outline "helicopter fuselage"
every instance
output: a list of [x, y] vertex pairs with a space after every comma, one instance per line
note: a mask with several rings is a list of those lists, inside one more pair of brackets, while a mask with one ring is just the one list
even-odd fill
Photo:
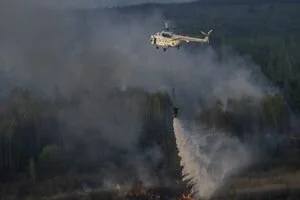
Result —
[[173, 33], [165, 32], [160, 32], [153, 35], [152, 35], [150, 40], [151, 44], [156, 46], [156, 48], [162, 47], [165, 51], [168, 48], [173, 47], [177, 47], [178, 49], [183, 41], [181, 40], [176, 40], [176, 35], [171, 34]]
[[157, 50], [160, 46], [164, 51], [168, 50], [166, 49], [172, 47], [177, 47], [177, 49], [179, 49], [182, 43], [196, 42], [205, 43], [209, 43], [209, 34], [210, 34], [212, 30], [206, 34], [203, 32], [201, 33], [205, 35], [205, 37], [203, 38], [199, 38], [187, 36], [179, 35], [171, 33], [173, 32], [168, 32], [164, 31], [156, 33], [155, 35], [151, 35], [151, 39], [150, 40], [151, 44], [156, 46]]

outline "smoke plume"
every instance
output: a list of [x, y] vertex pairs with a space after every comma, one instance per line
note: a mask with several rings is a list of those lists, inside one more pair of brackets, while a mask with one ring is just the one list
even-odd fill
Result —
[[[17, 86], [25, 87], [39, 95], [52, 99], [58, 94], [68, 99], [75, 99], [77, 103], [70, 105], [59, 112], [59, 119], [66, 124], [68, 129], [84, 141], [102, 141], [108, 153], [108, 148], [121, 148], [133, 151], [140, 136], [145, 98], [141, 95], [133, 96], [129, 95], [122, 98], [116, 98], [113, 94], [115, 90], [137, 88], [147, 92], [165, 91], [170, 92], [173, 87], [176, 91], [176, 100], [184, 109], [194, 111], [198, 109], [200, 99], [203, 104], [208, 104], [217, 97], [226, 103], [228, 98], [240, 98], [245, 94], [259, 100], [269, 88], [256, 80], [261, 75], [253, 72], [253, 64], [235, 55], [230, 54], [226, 55], [226, 61], [219, 61], [215, 52], [210, 48], [202, 48], [194, 55], [182, 49], [178, 50], [171, 49], [166, 52], [157, 49], [149, 43], [150, 35], [162, 29], [165, 19], [159, 14], [146, 15], [110, 13], [106, 11], [85, 9], [97, 6], [104, 7], [129, 4], [137, 4], [145, 1], [106, 1], [51, 1], [30, 1], [25, 3], [15, 0], [5, 0], [0, 2], [0, 67], [2, 96], [5, 96], [12, 87]], [[59, 8], [71, 7], [84, 8], [83, 10], [57, 10], [52, 7]], [[104, 156], [104, 149], [101, 154], [90, 149], [91, 156]], [[84, 134], [87, 129], [96, 134], [96, 138]]]

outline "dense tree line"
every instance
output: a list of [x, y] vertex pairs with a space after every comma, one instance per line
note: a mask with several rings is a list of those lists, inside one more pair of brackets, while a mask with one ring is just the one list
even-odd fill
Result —
[[[92, 133], [87, 131], [85, 136], [90, 138], [86, 142], [79, 138], [71, 138], [64, 128], [64, 124], [60, 121], [57, 115], [64, 105], [68, 105], [67, 101], [49, 101], [42, 99], [32, 97], [28, 91], [20, 88], [16, 88], [11, 91], [11, 94], [8, 99], [2, 101], [2, 108], [0, 121], [1, 127], [0, 150], [1, 150], [0, 171], [2, 181], [15, 180], [26, 178], [34, 181], [37, 179], [49, 178], [69, 172], [80, 173], [96, 171], [103, 162], [104, 156], [99, 157], [94, 161], [89, 162], [85, 158], [88, 153], [88, 146], [92, 146], [95, 141], [99, 147], [95, 147], [94, 151], [100, 151], [105, 148], [106, 142], [94, 136], [98, 132]], [[209, 128], [216, 128], [238, 136], [241, 138], [248, 135], [262, 134], [266, 128], [271, 129], [273, 133], [286, 134], [290, 132], [289, 111], [282, 97], [278, 95], [264, 97], [259, 104], [255, 103], [250, 99], [235, 100], [235, 99], [228, 100], [226, 107], [228, 109], [223, 109], [224, 105], [218, 101], [211, 107], [205, 109], [198, 113], [195, 119], [200, 123]], [[177, 176], [179, 171], [178, 160], [172, 127], [172, 110], [170, 98], [167, 94], [162, 93], [158, 93], [151, 95], [144, 93], [135, 96], [143, 95], [146, 100], [146, 107], [144, 111], [145, 115], [143, 129], [139, 141], [141, 152], [148, 148], [158, 145], [165, 156], [163, 162], [159, 163], [153, 171], [158, 171], [163, 169], [172, 176]], [[126, 154], [126, 150], [120, 149], [111, 155], [113, 162], [120, 162], [122, 155]], [[129, 98], [132, 94], [125, 96], [120, 92], [117, 96], [124, 98]], [[122, 163], [118, 163], [119, 169], [127, 167]], [[67, 148], [70, 144], [70, 139], [74, 148], [69, 149]], [[131, 97], [131, 102], [136, 100]]]
[[[34, 180], [37, 178], [47, 178], [63, 174], [67, 171], [72, 171], [76, 173], [96, 170], [99, 165], [102, 161], [103, 157], [94, 163], [90, 163], [84, 158], [88, 152], [88, 148], [94, 141], [100, 145], [99, 150], [110, 147], [98, 137], [94, 137], [95, 133], [86, 129], [86, 137], [91, 137], [86, 141], [81, 140], [84, 138], [74, 136], [70, 137], [72, 133], [68, 133], [63, 123], [59, 120], [58, 115], [59, 111], [72, 103], [63, 99], [50, 101], [44, 99], [32, 97], [28, 91], [20, 88], [16, 88], [11, 91], [9, 98], [2, 100], [1, 105], [2, 108], [0, 122], [1, 131], [0, 144], [1, 155], [0, 162], [0, 176], [2, 181], [15, 180], [26, 178]], [[154, 145], [162, 146], [163, 152], [176, 155], [176, 151], [173, 150], [174, 145], [170, 127], [165, 125], [170, 118], [166, 118], [166, 112], [170, 112], [169, 100], [165, 94], [158, 94], [151, 96], [145, 93], [139, 94], [134, 94], [130, 93], [124, 96], [121, 92], [116, 94], [116, 98], [126, 98], [135, 103], [136, 99], [142, 95], [146, 98], [147, 110], [145, 117], [143, 129], [140, 140], [140, 146], [145, 149]], [[120, 160], [116, 157], [125, 153], [121, 149], [111, 155], [116, 156], [115, 160]], [[72, 145], [75, 147], [70, 150], [66, 146], [71, 144], [68, 140], [72, 140]], [[169, 162], [164, 161], [163, 165]]]

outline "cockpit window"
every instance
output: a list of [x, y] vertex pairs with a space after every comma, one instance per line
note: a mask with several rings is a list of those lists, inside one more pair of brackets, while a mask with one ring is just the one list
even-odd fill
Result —
[[167, 33], [164, 33], [163, 31], [162, 36], [164, 37], [171, 38], [171, 34]]

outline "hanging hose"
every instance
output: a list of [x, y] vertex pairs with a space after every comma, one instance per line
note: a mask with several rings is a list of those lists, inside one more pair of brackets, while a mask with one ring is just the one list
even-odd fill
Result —
[[176, 104], [176, 98], [175, 89], [174, 85], [175, 85], [173, 78], [174, 77], [173, 74], [174, 76], [173, 67], [173, 61], [174, 60], [170, 59], [171, 61], [170, 66], [171, 82], [172, 87], [171, 96], [171, 101], [173, 109], [173, 118], [176, 118], [178, 114], [178, 108]]
[[171, 99], [172, 97], [173, 111], [173, 117], [176, 118], [178, 114], [178, 107], [176, 105], [175, 92], [175, 88], [172, 88], [172, 95]]

